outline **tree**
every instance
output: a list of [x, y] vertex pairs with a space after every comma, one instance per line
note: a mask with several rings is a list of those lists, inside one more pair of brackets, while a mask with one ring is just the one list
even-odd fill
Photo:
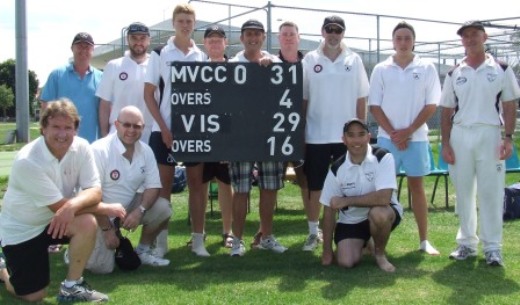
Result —
[[[0, 85], [5, 85], [12, 90], [15, 99], [16, 97], [15, 74], [15, 67], [16, 63], [14, 59], [8, 59], [0, 64]], [[30, 70], [29, 71], [29, 107], [30, 113], [33, 113], [33, 105], [36, 101], [36, 95], [38, 90], [39, 82], [35, 72]], [[15, 112], [14, 104], [3, 110], [5, 110], [4, 117], [6, 113], [9, 116], [15, 117], [16, 113]]]
[[14, 104], [14, 95], [11, 89], [4, 84], [3, 84], [1, 85], [0, 86], [0, 109], [2, 109], [4, 118], [7, 117], [6, 113], [7, 109], [13, 106]]

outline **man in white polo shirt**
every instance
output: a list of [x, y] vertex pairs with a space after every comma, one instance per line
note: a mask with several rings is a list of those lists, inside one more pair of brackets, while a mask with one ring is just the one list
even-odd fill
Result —
[[146, 106], [143, 93], [144, 89], [144, 80], [148, 63], [149, 55], [147, 51], [150, 44], [150, 32], [148, 28], [145, 24], [139, 22], [135, 22], [126, 27], [126, 37], [128, 45], [128, 51], [126, 51], [124, 56], [108, 62], [104, 69], [103, 76], [95, 94], [100, 98], [99, 115], [100, 129], [101, 137], [106, 136], [110, 132], [114, 132], [115, 128], [114, 123], [121, 109], [126, 106], [133, 105], [139, 108], [143, 115], [145, 124], [142, 134], [141, 140], [148, 143], [153, 123], [153, 119]]
[[392, 33], [392, 37], [395, 53], [384, 61], [376, 65], [371, 75], [369, 100], [370, 110], [379, 126], [377, 143], [381, 147], [388, 149], [392, 154], [396, 163], [396, 172], [401, 168], [405, 171], [411, 196], [411, 203], [419, 233], [419, 249], [430, 255], [437, 255], [441, 254], [428, 242], [428, 205], [425, 194], [423, 182], [423, 176], [428, 175], [430, 171], [428, 128], [426, 121], [434, 115], [441, 93], [440, 81], [434, 65], [423, 60], [413, 53], [415, 41], [415, 30], [409, 23], [403, 21], [396, 25]]
[[[464, 260], [472, 256], [476, 256], [479, 239], [483, 241], [483, 250], [487, 264], [491, 266], [503, 266], [501, 249], [502, 245], [503, 203], [505, 180], [505, 167], [504, 160], [511, 157], [516, 119], [516, 102], [520, 95], [520, 90], [512, 68], [504, 63], [500, 63], [487, 53], [485, 44], [488, 37], [481, 21], [468, 21], [457, 32], [461, 39], [466, 55], [456, 67], [446, 75], [440, 103], [441, 109], [442, 156], [449, 165], [450, 176], [455, 187], [457, 201], [456, 206], [460, 224], [456, 239], [458, 248], [450, 254], [450, 258], [457, 260]], [[477, 218], [476, 195], [479, 200], [480, 236], [477, 236]]]
[[345, 153], [345, 147], [342, 142], [340, 129], [347, 120], [355, 117], [366, 120], [366, 100], [369, 90], [369, 84], [364, 66], [359, 55], [353, 52], [342, 42], [345, 32], [345, 22], [340, 16], [330, 16], [325, 18], [321, 31], [324, 40], [317, 49], [306, 54], [302, 62], [304, 71], [303, 86], [304, 109], [306, 113], [305, 148], [305, 156], [304, 171], [306, 175], [310, 194], [309, 204], [306, 213], [310, 228], [313, 233], [318, 232], [319, 220], [321, 206], [319, 201], [321, 190], [331, 162]]
[[[100, 174], [102, 191], [102, 202], [106, 204], [119, 203], [123, 205], [126, 210], [126, 215], [121, 221], [121, 227], [128, 230], [134, 230], [141, 224], [143, 224], [139, 243], [135, 250], [143, 264], [154, 266], [167, 266], [170, 261], [153, 255], [151, 248], [152, 243], [169, 220], [172, 213], [169, 201], [158, 196], [161, 185], [156, 162], [152, 151], [148, 145], [138, 140], [145, 125], [140, 110], [134, 106], [126, 106], [120, 112], [115, 122], [116, 132], [96, 141], [91, 145], [95, 161]], [[97, 216], [99, 227], [95, 249], [87, 266], [89, 270], [99, 273], [107, 273], [112, 272], [114, 265], [114, 250], [119, 244], [111, 219], [107, 216]], [[107, 251], [111, 255], [106, 255]]]
[[[393, 155], [383, 148], [369, 146], [370, 134], [367, 126], [360, 119], [353, 119], [344, 124], [343, 131], [343, 141], [348, 151], [344, 156], [333, 163], [327, 175], [321, 196], [319, 201], [324, 205], [323, 242], [322, 264], [329, 265], [335, 260], [332, 245], [333, 236], [337, 247], [337, 264], [343, 267], [352, 268], [361, 261], [363, 248], [371, 237], [374, 242], [374, 256], [379, 268], [387, 272], [392, 272], [396, 269], [386, 258], [385, 250], [391, 232], [400, 222], [403, 211], [402, 206], [398, 203], [395, 192], [397, 186], [395, 172], [395, 167]], [[336, 224], [337, 213], [339, 213], [339, 218]]]
[[41, 136], [22, 148], [14, 160], [0, 215], [0, 238], [3, 252], [6, 259], [6, 266], [0, 262], [0, 277], [9, 292], [26, 301], [42, 301], [46, 296], [50, 278], [49, 254], [47, 250], [49, 245], [68, 243], [72, 262], [68, 267], [66, 278], [61, 284], [58, 301], [108, 301], [108, 296], [91, 289], [83, 278], [83, 271], [94, 246], [97, 226], [93, 213], [98, 211], [101, 194], [99, 177], [90, 148], [86, 140], [76, 136], [80, 121], [77, 110], [72, 102], [64, 98], [56, 101], [51, 101], [43, 112], [40, 121]]

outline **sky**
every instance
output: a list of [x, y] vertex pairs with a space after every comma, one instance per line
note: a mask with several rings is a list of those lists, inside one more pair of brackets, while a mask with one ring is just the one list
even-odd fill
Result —
[[[25, 0], [26, 5], [28, 64], [29, 69], [35, 71], [42, 87], [52, 69], [67, 63], [71, 55], [70, 45], [75, 34], [84, 31], [89, 32], [93, 37], [96, 44], [106, 44], [120, 37], [122, 29], [134, 21], [140, 21], [150, 26], [170, 18], [174, 7], [182, 1], [149, 0], [145, 1], [125, 0], [94, 0], [84, 1], [62, 0]], [[417, 20], [412, 18], [460, 23], [474, 19], [493, 19], [520, 16], [520, 5], [511, 5], [511, 0], [495, 0], [478, 5], [474, 0], [444, 0], [430, 1], [408, 0], [272, 0], [271, 5], [325, 9], [392, 16], [399, 18], [382, 18], [380, 35], [390, 37], [392, 28], [398, 21], [411, 19], [410, 23], [415, 27], [418, 41], [422, 40], [429, 41], [453, 39], [457, 42], [456, 25], [446, 26]], [[15, 4], [15, 0], [0, 0], [0, 36], [3, 42], [0, 51], [0, 62], [16, 57]], [[273, 10], [272, 25], [274, 29], [284, 20], [295, 21], [300, 27], [300, 32], [318, 34], [324, 17], [333, 13], [327, 12], [310, 12], [277, 8]], [[191, 1], [199, 20], [214, 21], [226, 18], [230, 10], [233, 15], [249, 9], [212, 4], [205, 1]], [[346, 35], [354, 37], [376, 37], [376, 18], [372, 16], [346, 15]], [[268, 0], [224, 0], [219, 3], [235, 3], [258, 7], [267, 5]], [[246, 16], [236, 20], [238, 26], [248, 18], [267, 19], [264, 11]]]

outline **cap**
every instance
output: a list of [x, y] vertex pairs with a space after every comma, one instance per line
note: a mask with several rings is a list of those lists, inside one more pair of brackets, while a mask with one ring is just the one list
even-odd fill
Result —
[[335, 25], [339, 27], [344, 30], [345, 29], [345, 25], [344, 21], [341, 17], [334, 15], [333, 15], [325, 18], [324, 21], [322, 28], [324, 28], [329, 25]]
[[127, 29], [127, 35], [134, 34], [141, 34], [148, 35], [149, 37], [150, 33], [149, 28], [144, 24], [140, 22], [135, 22], [131, 24], [130, 24]]
[[225, 38], [227, 37], [223, 28], [217, 25], [214, 25], [212, 26], [207, 27], [204, 33], [204, 38], [206, 38], [213, 34], [217, 34], [222, 37]]
[[72, 45], [83, 42], [87, 43], [91, 45], [94, 45], [94, 42], [92, 37], [89, 33], [83, 32], [81, 32], [75, 35], [73, 40]]
[[260, 30], [265, 32], [265, 30], [263, 24], [259, 21], [254, 19], [250, 19], [243, 24], [241, 28], [241, 32], [242, 32], [247, 29], [255, 29]]
[[363, 121], [357, 118], [353, 118], [345, 123], [343, 128], [343, 132], [347, 132], [349, 128], [352, 124], [357, 124], [361, 125], [363, 129], [364, 129], [368, 132], [369, 132], [369, 128], [368, 127]]
[[473, 21], [469, 21], [465, 22], [458, 30], [456, 34], [460, 36], [465, 29], [470, 28], [475, 28], [484, 32], [485, 32], [484, 24], [480, 21], [476, 20], [471, 20]]

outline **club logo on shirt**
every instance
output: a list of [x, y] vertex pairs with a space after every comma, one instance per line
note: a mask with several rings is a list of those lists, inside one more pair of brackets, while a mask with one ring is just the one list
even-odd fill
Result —
[[346, 65], [344, 66], [346, 71], [349, 72], [352, 70], [352, 66], [350, 65]]
[[459, 86], [465, 84], [467, 82], [467, 78], [463, 76], [459, 76], [456, 80], [455, 82], [457, 86], [458, 85]]
[[110, 171], [110, 177], [113, 181], [117, 181], [120, 177], [120, 173], [117, 169]]
[[503, 168], [502, 163], [497, 163], [496, 166], [497, 172], [502, 172]]
[[413, 77], [414, 80], [420, 80], [420, 74], [418, 73], [413, 73], [412, 77]]
[[140, 168], [141, 174], [144, 174], [145, 172], [145, 167], [143, 166], [141, 167]]
[[365, 173], [365, 175], [366, 179], [370, 182], [373, 182], [374, 180], [375, 175], [374, 172], [369, 172]]
[[497, 76], [497, 74], [492, 73], [488, 73], [487, 76], [487, 80], [490, 82], [494, 82], [496, 80]]
[[317, 63], [314, 67], [314, 72], [316, 73], [320, 73], [323, 69], [322, 65], [318, 64]]
[[121, 72], [119, 75], [119, 79], [123, 81], [127, 79], [128, 78], [128, 74], [125, 72]]

